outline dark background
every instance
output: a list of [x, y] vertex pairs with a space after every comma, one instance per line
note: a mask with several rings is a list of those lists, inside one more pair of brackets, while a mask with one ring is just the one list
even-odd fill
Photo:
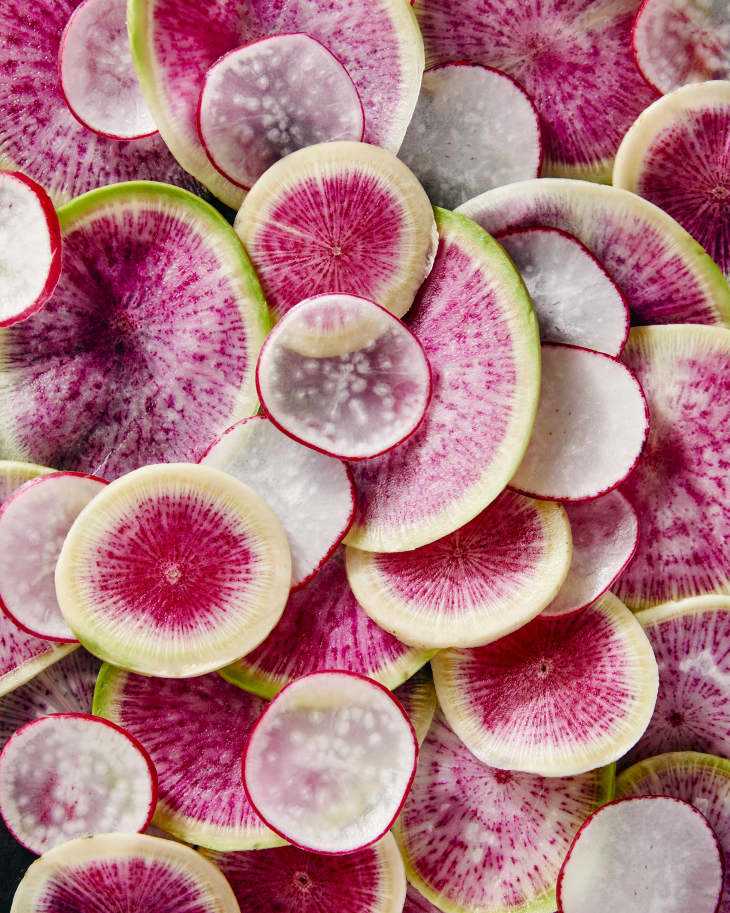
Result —
[[18, 885], [28, 867], [37, 857], [18, 844], [8, 831], [0, 818], [0, 913], [9, 913], [13, 896]]

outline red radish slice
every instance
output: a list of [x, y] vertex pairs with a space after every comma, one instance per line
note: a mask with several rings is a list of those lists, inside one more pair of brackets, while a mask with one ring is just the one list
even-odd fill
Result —
[[353, 465], [359, 508], [345, 542], [357, 548], [378, 552], [410, 550], [444, 537], [471, 520], [499, 495], [518, 466], [529, 438], [538, 397], [539, 357], [537, 323], [524, 285], [500, 246], [469, 220], [438, 209], [439, 247], [434, 266], [405, 322], [422, 343], [432, 369], [434, 393], [422, 425], [408, 441], [387, 455]]
[[437, 699], [430, 669], [427, 665], [394, 691], [394, 695], [401, 704], [409, 717], [416, 733], [419, 745], [423, 742], [432, 722], [437, 706]]
[[107, 484], [104, 480], [73, 473], [55, 473], [43, 475], [26, 483], [6, 500], [0, 509], [0, 606], [22, 630], [37, 637], [64, 642], [78, 642], [62, 615], [56, 597], [54, 574], [61, 548], [72, 524], [81, 511]]
[[627, 191], [579, 181], [541, 179], [521, 182], [490, 191], [463, 205], [459, 210], [495, 236], [521, 228], [550, 227], [560, 229], [578, 238], [595, 256], [626, 297], [635, 324], [671, 323], [694, 323], [730, 325], [730, 289], [720, 270], [707, 254], [675, 220], [650, 203]]
[[545, 607], [560, 588], [569, 570], [571, 555], [570, 527], [564, 509], [556, 503], [535, 501], [507, 489], [479, 516], [452, 534], [418, 549], [397, 553], [376, 553], [347, 548], [347, 575], [356, 598], [373, 620], [404, 642], [427, 648], [477, 646], [494, 641], [527, 623]]
[[367, 677], [342, 671], [325, 671], [304, 676], [284, 688], [266, 709], [252, 731], [244, 752], [243, 769], [245, 791], [256, 812], [278, 833], [299, 848], [322, 853], [348, 853], [375, 842], [389, 830], [401, 808], [415, 773], [418, 749], [415, 731], [401, 705], [385, 688]]
[[651, 719], [657, 696], [658, 672], [651, 645], [632, 613], [611, 594], [606, 594], [581, 613], [560, 619], [539, 619], [491, 645], [469, 650], [443, 650], [431, 660], [439, 703], [452, 728], [479, 760], [496, 767], [530, 772], [545, 776], [572, 776], [615, 761], [640, 739]]
[[513, 260], [526, 284], [538, 317], [541, 341], [572, 344], [614, 356], [619, 355], [626, 341], [630, 326], [630, 316], [627, 304], [620, 290], [592, 254], [574, 237], [558, 229], [534, 228], [511, 231], [499, 236], [498, 240]]
[[156, 133], [157, 129], [151, 114], [144, 101], [132, 60], [126, 23], [126, 3], [122, 0], [84, 0], [76, 8], [67, 23], [62, 36], [59, 54], [59, 68], [60, 88], [72, 113], [84, 127], [110, 139], [123, 140], [139, 139]]
[[661, 93], [670, 92], [682, 85], [712, 79], [726, 79], [730, 77], [730, 9], [725, 0], [644, 0], [636, 15], [632, 32], [633, 53], [638, 67], [645, 79]]
[[253, 262], [274, 316], [279, 318], [300, 301], [313, 296], [338, 292], [372, 299], [399, 317], [408, 310], [419, 286], [431, 269], [436, 248], [436, 230], [430, 201], [411, 171], [390, 153], [367, 144], [342, 141], [311, 146], [291, 154], [268, 169], [248, 195], [233, 224]]
[[639, 535], [639, 517], [628, 499], [618, 491], [613, 491], [604, 496], [585, 502], [566, 503], [565, 507], [570, 524], [573, 546], [572, 559], [569, 573], [558, 594], [542, 613], [542, 617], [554, 617], [573, 613], [586, 607], [608, 590], [629, 563], [636, 549]]
[[297, 589], [309, 581], [331, 556], [351, 526], [355, 509], [355, 493], [351, 474], [346, 464], [302, 446], [280, 431], [263, 416], [254, 416], [231, 427], [211, 446], [200, 462], [204, 465], [223, 470], [248, 485], [261, 495], [279, 519], [287, 535], [292, 556], [292, 588]]
[[0, 754], [0, 811], [9, 830], [22, 845], [39, 855], [71, 839], [109, 832], [142, 832], [151, 821], [157, 800], [157, 778], [153, 762], [138, 741], [116, 725], [87, 714], [58, 714], [38, 719], [26, 725], [12, 736]]
[[636, 377], [622, 364], [603, 354], [572, 346], [542, 344], [542, 380], [538, 410], [529, 444], [521, 463], [511, 481], [512, 486], [533, 496], [568, 501], [576, 501], [594, 498], [615, 488], [629, 476], [640, 457], [649, 429], [647, 405]]
[[670, 797], [638, 797], [612, 802], [595, 812], [584, 824], [573, 842], [560, 873], [557, 893], [560, 913], [654, 913], [716, 913], [721, 892], [724, 864], [717, 838], [703, 815], [689, 804]]
[[494, 69], [460, 63], [447, 63], [424, 72], [418, 103], [399, 153], [400, 157], [418, 177], [434, 204], [452, 209], [481, 192], [518, 180], [538, 177], [542, 158], [540, 119], [532, 101], [512, 78]]
[[62, 245], [59, 221], [52, 202], [41, 186], [23, 174], [9, 171], [0, 172], [0, 328], [26, 319], [42, 307], [55, 288], [61, 269], [61, 249]]
[[233, 184], [249, 189], [267, 168], [283, 157], [305, 146], [336, 140], [362, 141], [365, 127], [363, 108], [355, 85], [338, 59], [319, 42], [304, 33], [266, 37], [225, 55], [205, 73], [197, 114], [200, 138], [211, 162]]
[[431, 397], [431, 371], [420, 342], [397, 318], [371, 301], [349, 295], [324, 295], [305, 300], [286, 313], [269, 335], [260, 353], [256, 371], [257, 388], [263, 409], [274, 424], [293, 439], [322, 453], [350, 460], [370, 459], [394, 448], [412, 435], [422, 420]]
[[276, 625], [285, 605], [291, 578], [290, 552], [284, 531], [272, 511], [253, 490], [219, 470], [190, 464], [168, 464], [144, 467], [107, 486], [78, 516], [66, 538], [56, 568], [56, 591], [61, 610], [78, 639], [95, 655], [128, 669], [162, 677], [188, 677], [218, 669], [256, 647]]

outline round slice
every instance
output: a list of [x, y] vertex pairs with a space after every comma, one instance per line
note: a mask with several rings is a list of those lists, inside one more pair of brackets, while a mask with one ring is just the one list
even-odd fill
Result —
[[625, 496], [618, 491], [613, 491], [603, 496], [584, 502], [566, 502], [565, 508], [570, 524], [573, 545], [572, 558], [569, 573], [557, 595], [542, 613], [543, 617], [554, 617], [573, 613], [586, 607], [609, 589], [629, 563], [637, 547], [639, 532], [639, 518], [634, 508]]
[[377, 841], [390, 829], [402, 806], [415, 773], [418, 749], [415, 731], [401, 705], [387, 689], [367, 677], [342, 671], [325, 671], [304, 676], [287, 686], [267, 707], [248, 738], [243, 761], [244, 784], [250, 803], [271, 828], [297, 847], [320, 853], [348, 853]]
[[265, 416], [253, 416], [229, 428], [209, 449], [200, 461], [204, 465], [223, 470], [258, 492], [278, 517], [287, 535], [292, 558], [292, 588], [297, 589], [309, 581], [331, 556], [351, 526], [355, 509], [354, 484], [347, 464], [303, 446], [281, 432]]
[[478, 759], [495, 767], [529, 772], [548, 777], [571, 776], [617, 760], [640, 739], [651, 719], [657, 697], [658, 671], [649, 641], [631, 612], [609, 593], [579, 614], [554, 620], [538, 618], [516, 632], [486, 646], [477, 649], [440, 651], [431, 661], [439, 703], [451, 727]]
[[16, 893], [10, 913], [64, 909], [70, 913], [86, 913], [90, 909], [105, 910], [154, 911], [158, 913], [239, 913], [239, 908], [229, 884], [217, 868], [190, 848], [175, 842], [145, 835], [103, 834], [71, 841], [49, 852], [30, 866]]
[[57, 714], [32, 721], [15, 733], [0, 752], [0, 811], [9, 830], [22, 845], [39, 855], [71, 839], [109, 832], [142, 832], [151, 821], [157, 799], [157, 776], [150, 757], [136, 739], [114, 724], [87, 714]]
[[357, 90], [345, 68], [320, 42], [305, 34], [287, 34], [268, 37], [228, 52], [205, 73], [197, 114], [199, 135], [210, 161], [233, 184], [249, 189], [267, 168], [283, 157], [303, 147], [323, 142], [341, 140], [361, 141], [364, 133], [364, 113]]
[[432, 722], [437, 706], [437, 700], [431, 672], [429, 667], [425, 666], [394, 691], [394, 695], [401, 704], [408, 715], [416, 733], [419, 745], [423, 742]]
[[717, 838], [703, 815], [686, 802], [665, 797], [639, 797], [617, 800], [596, 811], [584, 824], [573, 842], [560, 873], [557, 894], [560, 913], [629, 913], [716, 913], [721, 893], [724, 863]]
[[418, 103], [398, 155], [418, 177], [434, 204], [451, 210], [481, 192], [515, 181], [538, 177], [542, 158], [540, 119], [532, 101], [512, 78], [491, 68], [460, 63], [447, 63], [424, 72]]
[[551, 227], [563, 230], [579, 239], [597, 259], [617, 285], [627, 300], [634, 324], [692, 323], [730, 325], [730, 289], [719, 268], [708, 255], [675, 220], [654, 205], [627, 191], [579, 181], [541, 179], [520, 182], [482, 194], [459, 208], [460, 212], [477, 222], [491, 234], [498, 235], [521, 228]]
[[347, 575], [355, 596], [372, 619], [404, 642], [425, 648], [477, 646], [496, 640], [532, 620], [557, 593], [569, 570], [571, 555], [570, 527], [564, 509], [556, 503], [536, 501], [507, 489], [477, 517], [453, 533], [419, 549], [397, 553], [376, 553], [347, 548]]
[[107, 486], [81, 513], [68, 533], [56, 567], [56, 594], [65, 619], [82, 644], [98, 657], [130, 670], [163, 677], [188, 677], [218, 669], [256, 647], [277, 623], [286, 603], [291, 577], [291, 560], [285, 533], [272, 511], [252, 489], [219, 470], [187, 463], [144, 467]]

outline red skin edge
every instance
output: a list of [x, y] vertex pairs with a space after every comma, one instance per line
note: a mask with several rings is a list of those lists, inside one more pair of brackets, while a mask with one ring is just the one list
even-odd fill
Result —
[[[248, 48], [274, 37], [289, 37], [293, 35], [303, 35], [307, 33], [278, 33], [274, 35], [269, 35], [233, 49], [220, 57], [208, 68], [204, 77], [196, 110], [196, 125], [199, 139], [210, 162], [217, 171], [232, 184], [247, 191], [252, 187], [236, 180], [220, 167], [204, 138], [201, 121], [201, 115], [203, 96], [206, 89], [210, 72], [229, 57], [244, 48]], [[362, 115], [363, 126], [360, 138], [360, 142], [364, 141], [365, 129], [365, 113], [359, 93], [349, 73], [342, 62], [324, 45], [310, 35], [305, 36], [317, 43], [339, 63], [355, 89]]]
[[[303, 850], [321, 855], [345, 855], [371, 845], [381, 839], [391, 828], [403, 808], [415, 776], [418, 761], [419, 747], [415, 730], [411, 721], [400, 702], [388, 688], [360, 673], [334, 669], [326, 669], [309, 673], [287, 684], [266, 707], [249, 734], [242, 758], [242, 780], [247, 799], [256, 813], [268, 827], [281, 837], [293, 845]], [[342, 851], [329, 852], [313, 849], [295, 841], [270, 824], [253, 801], [246, 782], [245, 771], [249, 747], [259, 725], [284, 692], [294, 685], [310, 677], [323, 675], [347, 676], [362, 680], [384, 692], [398, 707], [409, 727], [414, 744], [414, 761], [412, 771], [401, 801], [394, 815], [382, 832], [362, 846]]]
[[[59, 471], [34, 478], [23, 484], [6, 499], [0, 507], [0, 517], [1, 519], [6, 509], [17, 497], [30, 488], [40, 484], [45, 480], [61, 477], [72, 477], [88, 479], [99, 482], [106, 486], [110, 484], [105, 480], [93, 475], [83, 473], [67, 471]], [[53, 637], [34, 631], [16, 619], [5, 604], [0, 593], [0, 610], [12, 621], [14, 625], [27, 634], [45, 641], [70, 644], [76, 644], [80, 643], [74, 638], [67, 638]]]
[[[159, 792], [158, 778], [155, 766], [149, 754], [139, 741], [123, 728], [112, 722], [100, 717], [89, 714], [75, 713], [63, 713], [59, 714], [53, 714], [33, 720], [22, 727], [11, 736], [0, 754], [0, 769], [2, 766], [7, 746], [22, 733], [31, 727], [47, 720], [52, 717], [59, 720], [68, 719], [79, 719], [108, 726], [128, 739], [143, 757], [149, 770], [152, 789], [152, 795], [147, 818], [144, 825], [137, 833], [143, 833], [150, 824], [157, 804]], [[8, 830], [20, 844], [31, 852], [37, 854], [36, 850], [22, 842], [12, 830], [0, 806], [0, 814]]]
[[639, 73], [644, 80], [646, 84], [661, 96], [665, 94], [662, 90], [652, 83], [650, 79], [645, 74], [640, 64], [637, 46], [636, 36], [639, 24], [640, 18], [649, 4], [649, 0], [643, 0], [635, 15], [632, 25], [631, 34], [631, 42], [632, 56], [637, 69]]
[[[714, 838], [717, 847], [722, 869], [722, 876], [724, 881], [726, 864], [721, 846], [715, 833], [705, 817], [701, 812], [689, 803], [672, 796], [633, 796], [613, 800], [604, 804], [586, 819], [576, 833], [559, 872], [556, 888], [557, 901], [558, 907], [557, 913], [567, 913], [563, 908], [561, 894], [565, 868], [572, 854], [576, 844], [583, 831], [596, 815], [600, 814], [607, 807], [627, 802], [644, 801], [648, 799], [659, 798], [670, 799], [683, 805], [687, 805], [702, 818], [707, 825]], [[721, 885], [714, 913], [718, 913], [722, 898], [722, 890], [723, 880]]]
[[51, 254], [51, 260], [45, 285], [34, 302], [23, 311], [12, 317], [0, 321], [0, 327], [5, 327], [24, 320], [41, 309], [54, 290], [60, 276], [62, 255], [62, 240], [59, 220], [51, 199], [43, 188], [30, 178], [20, 172], [3, 172], [3, 178], [15, 179], [26, 185], [36, 196], [45, 217], [48, 229]]
[[[641, 448], [635, 460], [623, 477], [619, 479], [604, 489], [586, 496], [571, 498], [564, 497], [560, 498], [544, 493], [531, 492], [512, 485], [507, 487], [529, 497], [547, 500], [559, 500], [565, 502], [579, 502], [592, 500], [614, 490], [626, 481], [636, 467], [644, 451], [648, 435], [650, 419], [648, 407], [640, 384], [634, 372], [628, 366], [623, 365], [634, 381], [641, 394], [644, 408], [645, 429]], [[573, 349], [587, 352], [597, 357], [604, 358], [612, 362], [618, 362], [617, 358], [575, 345], [558, 343], [542, 343], [541, 348], [548, 347], [566, 349]]]
[[276, 428], [293, 440], [311, 449], [330, 457], [356, 462], [380, 456], [391, 451], [408, 439], [418, 430], [424, 419], [433, 395], [433, 380], [431, 367], [421, 342], [404, 323], [387, 310], [374, 302], [359, 296], [351, 295], [350, 297], [367, 302], [374, 305], [386, 314], [394, 321], [402, 325], [416, 341], [423, 353], [428, 370], [429, 385], [424, 410], [419, 420], [411, 430], [401, 439], [385, 449], [372, 454], [355, 457], [334, 453], [304, 441], [279, 423], [267, 409], [261, 391], [259, 375], [259, 371], [263, 354], [273, 335], [290, 314], [302, 304], [313, 299], [306, 299], [293, 307], [281, 318], [266, 338], [260, 351], [257, 363], [255, 376], [257, 393], [261, 407], [266, 416]]

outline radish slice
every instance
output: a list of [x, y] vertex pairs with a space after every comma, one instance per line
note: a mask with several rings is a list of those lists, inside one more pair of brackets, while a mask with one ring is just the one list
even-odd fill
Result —
[[522, 461], [511, 481], [514, 487], [536, 497], [569, 501], [576, 501], [594, 498], [615, 488], [629, 476], [639, 459], [649, 428], [648, 410], [641, 388], [633, 374], [620, 363], [603, 354], [571, 346], [542, 344], [542, 382], [538, 409], [530, 441]]
[[348, 295], [322, 295], [302, 302], [289, 311], [270, 333], [260, 353], [256, 371], [256, 380], [260, 401], [270, 420], [283, 432], [299, 442], [328, 455], [354, 460], [375, 457], [397, 446], [410, 436], [422, 421], [431, 396], [431, 371], [420, 341], [392, 314], [370, 301]]
[[569, 573], [558, 594], [542, 613], [542, 617], [554, 617], [573, 613], [586, 607], [608, 590], [629, 563], [636, 549], [639, 535], [639, 521], [637, 513], [627, 498], [618, 491], [612, 491], [606, 495], [586, 502], [567, 502], [565, 506], [572, 533], [573, 549]]
[[569, 851], [560, 873], [557, 892], [560, 913], [673, 913], [716, 913], [722, 888], [723, 860], [717, 838], [703, 815], [687, 803], [670, 797], [639, 797], [614, 801], [592, 814], [579, 831]]
[[52, 202], [43, 188], [25, 175], [17, 172], [3, 171], [0, 175], [0, 327], [7, 326], [27, 318], [41, 308], [56, 286], [61, 270], [61, 235], [59, 221]]
[[423, 742], [432, 722], [437, 706], [437, 699], [430, 669], [427, 665], [420, 670], [394, 691], [394, 695], [402, 705], [413, 725], [420, 746]]
[[526, 284], [538, 317], [542, 341], [571, 344], [615, 356], [619, 355], [626, 341], [630, 326], [630, 314], [622, 293], [597, 260], [577, 238], [557, 229], [535, 228], [517, 230], [499, 235], [498, 240], [513, 260]]
[[431, 660], [439, 704], [454, 731], [480, 760], [495, 767], [535, 773], [547, 777], [572, 776], [616, 761], [641, 738], [653, 714], [658, 688], [658, 669], [649, 641], [631, 612], [609, 592], [579, 614], [554, 620], [538, 619], [499, 641], [473, 650], [443, 650]]
[[84, 0], [73, 12], [64, 29], [59, 50], [59, 66], [60, 88], [72, 113], [81, 124], [94, 132], [111, 139], [124, 140], [139, 139], [157, 133], [157, 128], [151, 114], [144, 101], [132, 59], [126, 22], [126, 3], [122, 0]]
[[351, 526], [355, 509], [355, 493], [351, 474], [346, 464], [302, 446], [280, 431], [263, 416], [254, 416], [231, 427], [212, 445], [200, 461], [204, 465], [223, 470], [248, 485], [261, 495], [279, 519], [287, 535], [292, 555], [292, 589], [297, 589], [309, 581], [331, 556]]
[[157, 776], [150, 757], [137, 740], [116, 725], [87, 714], [58, 714], [38, 719], [26, 725], [12, 736], [0, 754], [0, 811], [9, 830], [22, 845], [39, 855], [71, 839], [107, 832], [142, 832], [150, 823], [157, 800]]
[[378, 624], [406, 643], [425, 648], [477, 646], [494, 641], [534, 619], [558, 591], [567, 574], [571, 556], [570, 527], [564, 510], [557, 503], [537, 501], [507, 490], [473, 520], [450, 535], [418, 549], [397, 553], [376, 553], [347, 548], [347, 575], [354, 594], [365, 610]]
[[305, 146], [336, 140], [362, 141], [364, 131], [364, 113], [357, 90], [346, 70], [334, 55], [318, 41], [305, 34], [285, 34], [265, 38], [227, 53], [206, 72], [197, 112], [200, 138], [211, 162], [232, 183], [248, 190], [271, 164]]
[[491, 68], [460, 63], [448, 63], [424, 72], [418, 103], [398, 155], [418, 177], [433, 203], [450, 210], [479, 193], [514, 181], [538, 177], [542, 158], [540, 120], [534, 105], [523, 90], [511, 77]]
[[109, 485], [82, 511], [66, 537], [56, 568], [56, 590], [61, 611], [79, 640], [95, 655], [125, 668], [156, 676], [187, 677], [218, 669], [257, 646], [277, 623], [286, 602], [291, 578], [290, 550], [281, 525], [259, 494], [221, 471], [191, 464], [166, 464], [141, 468]]
[[283, 689], [265, 710], [248, 738], [243, 761], [244, 786], [252, 806], [271, 828], [297, 847], [319, 853], [348, 853], [372, 843], [384, 835], [398, 815], [415, 773], [418, 749], [415, 731], [400, 703], [383, 687], [365, 676], [339, 671], [325, 671], [304, 676]]
[[403, 908], [403, 913], [440, 913], [439, 909], [431, 903], [415, 888], [409, 883], [407, 887], [405, 904]]

